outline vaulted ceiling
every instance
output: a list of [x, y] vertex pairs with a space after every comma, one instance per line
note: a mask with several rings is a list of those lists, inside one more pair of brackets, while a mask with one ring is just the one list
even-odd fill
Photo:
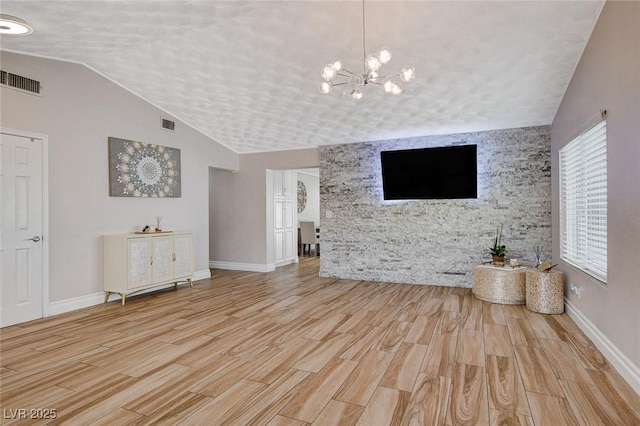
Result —
[[415, 66], [418, 78], [406, 85], [404, 94], [397, 97], [383, 93], [379, 86], [367, 85], [364, 98], [358, 102], [344, 100], [338, 87], [329, 96], [318, 93], [321, 66], [339, 57], [347, 68], [360, 72], [363, 65], [362, 3], [358, 1], [167, 1], [136, 0], [112, 1], [2, 0], [2, 13], [20, 17], [34, 27], [33, 35], [1, 38], [2, 49], [86, 64], [238, 153], [280, 150], [350, 142], [550, 124], [603, 5], [603, 1], [365, 1], [367, 54], [386, 46], [394, 53], [390, 63], [383, 67], [382, 73], [396, 73], [407, 63]]

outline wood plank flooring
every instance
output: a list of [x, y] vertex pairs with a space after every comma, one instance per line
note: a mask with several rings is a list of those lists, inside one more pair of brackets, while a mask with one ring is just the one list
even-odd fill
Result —
[[[182, 287], [129, 298], [125, 307], [117, 301], [1, 330], [0, 399], [4, 424], [143, 425], [499, 425], [640, 425], [640, 399], [567, 315], [543, 315], [529, 312], [522, 306], [489, 304], [474, 298], [469, 289], [327, 279], [318, 277], [318, 259], [303, 258], [301, 262], [267, 274], [213, 270], [213, 279], [196, 282], [194, 288]], [[55, 419], [33, 418], [45, 414], [31, 409], [55, 409]]]

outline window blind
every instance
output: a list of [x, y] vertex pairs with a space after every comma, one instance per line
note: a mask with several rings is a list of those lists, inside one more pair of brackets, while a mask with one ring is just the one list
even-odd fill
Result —
[[606, 120], [602, 120], [572, 141], [560, 150], [560, 222], [561, 230], [560, 254], [562, 259], [600, 280], [606, 283], [607, 277], [607, 153]]

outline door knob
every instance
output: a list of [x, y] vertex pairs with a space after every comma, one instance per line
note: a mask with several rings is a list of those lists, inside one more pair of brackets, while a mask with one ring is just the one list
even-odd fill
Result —
[[29, 239], [24, 240], [27, 241], [39, 242], [41, 238], [39, 238], [41, 237], [36, 235], [36, 236], [33, 237]]

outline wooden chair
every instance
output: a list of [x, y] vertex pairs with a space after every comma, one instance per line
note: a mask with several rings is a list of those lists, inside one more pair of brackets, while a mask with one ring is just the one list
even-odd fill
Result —
[[316, 234], [315, 223], [311, 221], [301, 221], [300, 224], [301, 241], [302, 247], [302, 255], [304, 255], [306, 246], [309, 246], [309, 254], [311, 257], [311, 249], [313, 246], [314, 253], [314, 257], [317, 253], [317, 241]]

